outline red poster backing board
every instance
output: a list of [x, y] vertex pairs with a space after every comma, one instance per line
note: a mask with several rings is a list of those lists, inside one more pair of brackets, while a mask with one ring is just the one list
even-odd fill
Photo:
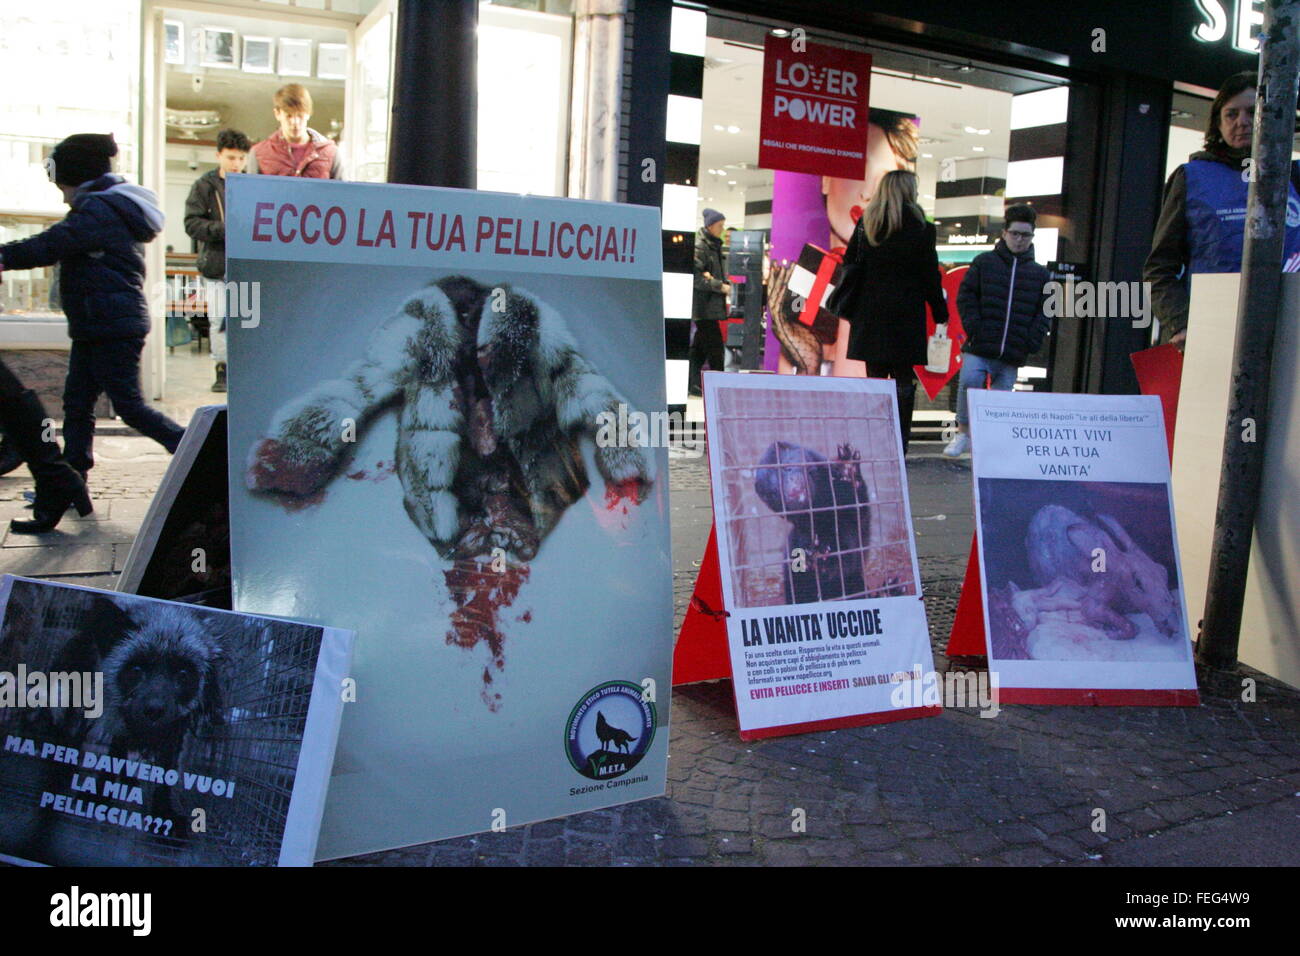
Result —
[[765, 40], [760, 132], [759, 167], [856, 180], [863, 179], [866, 166], [871, 55], [792, 37], [777, 37], [769, 33]]
[[719, 570], [715, 528], [711, 528], [693, 594], [674, 649], [673, 686], [731, 677], [731, 673]]
[[1159, 396], [1164, 414], [1168, 445], [1171, 462], [1183, 362], [1183, 354], [1174, 345], [1163, 345], [1130, 354], [1142, 394]]
[[977, 538], [973, 533], [969, 559], [949, 640], [945, 653], [950, 657], [987, 656], [987, 647], [980, 580]]
[[[727, 644], [727, 639], [717, 552], [716, 529], [711, 529], [692, 598], [675, 648], [673, 678], [673, 686], [726, 678], [732, 676]], [[889, 722], [938, 715], [942, 709], [937, 707], [917, 707], [879, 714], [858, 715], [830, 720], [753, 729], [739, 732], [742, 740], [750, 740]]]

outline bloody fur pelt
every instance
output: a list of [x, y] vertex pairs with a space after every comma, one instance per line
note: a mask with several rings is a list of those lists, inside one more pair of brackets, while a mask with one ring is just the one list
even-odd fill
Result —
[[[386, 408], [396, 404], [399, 421], [395, 458], [407, 515], [443, 559], [455, 562], [444, 575], [455, 606], [449, 641], [465, 647], [487, 642], [495, 669], [503, 668], [503, 643], [496, 612], [512, 602], [532, 560], [565, 511], [587, 491], [590, 481], [581, 451], [581, 441], [596, 434], [600, 412], [616, 413], [625, 400], [579, 352], [558, 312], [529, 293], [506, 285], [491, 288], [459, 275], [422, 288], [374, 332], [365, 356], [340, 378], [323, 382], [276, 412], [267, 436], [253, 446], [246, 475], [249, 487], [291, 501], [317, 493], [344, 468], [350, 447], [348, 427], [358, 434]], [[646, 499], [652, 482], [649, 463], [642, 447], [595, 447], [594, 461], [606, 485], [637, 504]], [[471, 571], [479, 558], [509, 556], [512, 570], [492, 573], [492, 582]]]

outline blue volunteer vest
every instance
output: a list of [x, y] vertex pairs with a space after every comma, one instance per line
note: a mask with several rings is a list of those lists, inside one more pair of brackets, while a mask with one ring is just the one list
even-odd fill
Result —
[[[1248, 187], [1239, 169], [1213, 160], [1191, 160], [1184, 165], [1186, 180], [1186, 232], [1190, 252], [1189, 273], [1241, 272], [1244, 232]], [[1293, 176], [1288, 185], [1284, 263], [1300, 251], [1300, 196], [1297, 192]]]

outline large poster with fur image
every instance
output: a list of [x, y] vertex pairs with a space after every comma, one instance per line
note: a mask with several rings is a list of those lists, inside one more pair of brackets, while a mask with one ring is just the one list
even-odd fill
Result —
[[417, 187], [234, 177], [229, 187], [228, 278], [257, 289], [260, 314], [231, 324], [229, 376], [232, 548], [236, 608], [343, 624], [357, 630], [356, 701], [347, 705], [322, 832], [320, 858], [346, 856], [516, 825], [660, 794], [665, 789], [671, 648], [671, 586], [665, 445], [648, 415], [665, 420], [660, 239], [657, 211], [640, 207]]
[[970, 390], [974, 473], [990, 672], [997, 672], [1003, 703], [1143, 703], [1194, 704], [1197, 700], [1191, 643], [1183, 601], [1161, 406], [1158, 397], [1071, 395]]
[[894, 389], [887, 380], [708, 373], [704, 378], [715, 521], [734, 688], [742, 737], [753, 738], [937, 714], [917, 692], [932, 671], [932, 656], [913, 540]]
[[8, 861], [65, 865], [311, 865], [343, 706], [353, 635], [334, 629], [5, 575], [0, 584], [0, 856]]

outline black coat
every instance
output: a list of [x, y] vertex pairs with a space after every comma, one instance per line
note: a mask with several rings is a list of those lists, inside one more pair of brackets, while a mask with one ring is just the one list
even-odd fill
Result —
[[[721, 320], [727, 317], [727, 294], [721, 290], [725, 280], [721, 238], [712, 236], [703, 228], [697, 231], [694, 254], [694, 285], [692, 317], [697, 320]], [[703, 274], [707, 272], [712, 278], [705, 279]]]
[[145, 266], [144, 245], [163, 230], [164, 216], [153, 192], [110, 173], [84, 184], [75, 192], [68, 215], [41, 234], [0, 247], [4, 269], [25, 269], [60, 264], [59, 288], [61, 305], [67, 319], [70, 339], [84, 341], [144, 337], [151, 327], [144, 288]]
[[186, 202], [184, 223], [187, 234], [200, 244], [196, 266], [201, 274], [210, 279], [223, 279], [225, 272], [225, 234], [224, 181], [217, 168], [200, 176], [193, 184]]
[[947, 312], [937, 257], [935, 227], [916, 214], [906, 214], [901, 227], [874, 247], [867, 241], [861, 219], [854, 231], [843, 261], [858, 264], [859, 277], [848, 300], [843, 307], [843, 315], [852, 325], [846, 357], [872, 364], [923, 365], [927, 362], [926, 307], [928, 302], [937, 319], [946, 320]]
[[1032, 247], [1018, 256], [1014, 256], [1001, 238], [993, 251], [982, 253], [973, 260], [959, 288], [957, 299], [958, 309], [967, 338], [962, 350], [984, 358], [997, 359], [1018, 367], [1040, 348], [1049, 326], [1045, 313], [1046, 285], [1050, 278], [1048, 271], [1034, 260]]

